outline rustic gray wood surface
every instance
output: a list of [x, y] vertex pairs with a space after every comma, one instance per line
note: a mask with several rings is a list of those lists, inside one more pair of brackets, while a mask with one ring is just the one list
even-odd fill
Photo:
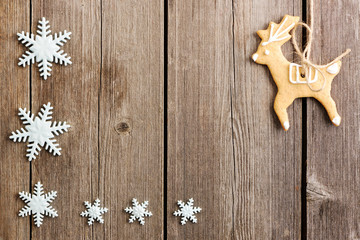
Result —
[[[68, 132], [56, 137], [61, 149], [61, 156], [53, 156], [43, 148], [37, 158], [31, 162], [31, 187], [40, 180], [44, 185], [45, 191], [55, 190], [59, 193], [52, 205], [58, 212], [58, 217], [53, 219], [45, 217], [43, 225], [39, 228], [32, 224], [31, 239], [49, 239], [54, 237], [62, 239], [81, 238], [91, 238], [93, 232], [90, 227], [85, 227], [86, 219], [77, 217], [84, 209], [83, 201], [92, 201], [98, 197], [102, 200], [104, 205], [109, 203], [99, 194], [97, 186], [99, 179], [97, 174], [99, 161], [98, 150], [98, 104], [100, 81], [101, 45], [100, 30], [100, 1], [82, 2], [74, 0], [68, 1], [45, 1], [31, 1], [31, 33], [37, 30], [38, 21], [44, 16], [48, 20], [52, 34], [66, 30], [72, 32], [71, 38], [62, 48], [71, 58], [73, 64], [66, 66], [53, 63], [52, 76], [45, 81], [40, 77], [38, 67], [33, 64], [31, 68], [31, 110], [36, 114], [44, 103], [51, 102], [53, 106], [53, 121], [66, 121], [71, 126]], [[27, 160], [20, 154], [15, 158], [24, 164]], [[25, 150], [25, 144], [17, 143], [18, 147]], [[27, 71], [29, 67], [26, 67], [23, 71]], [[28, 217], [22, 220], [29, 221]]]
[[[233, 230], [233, 189], [234, 170], [233, 149], [232, 140], [230, 84], [233, 80], [232, 33], [232, 1], [169, 1], [168, 82], [168, 176], [167, 180], [168, 192], [167, 198], [168, 208], [168, 239], [210, 239], [231, 238]], [[186, 201], [190, 198], [195, 198], [195, 206], [202, 207], [203, 211], [196, 215], [200, 223], [194, 224], [188, 223], [184, 226], [180, 226], [180, 219], [172, 216], [177, 207], [176, 200]]]
[[[4, 50], [1, 56], [1, 104], [3, 111], [1, 119], [1, 148], [4, 158], [1, 162], [0, 207], [1, 228], [0, 239], [49, 239], [53, 238], [60, 239], [137, 239], [142, 238], [163, 239], [163, 177], [164, 81], [164, 8], [163, 1], [144, 2], [122, 1], [33, 1], [1, 2], [1, 13], [5, 24], [1, 28], [1, 45]], [[25, 157], [26, 143], [12, 143], [8, 138], [12, 130], [22, 127], [17, 115], [19, 107], [25, 107], [37, 113], [42, 105], [50, 101], [54, 107], [53, 119], [59, 121], [67, 121], [71, 126], [68, 133], [60, 135], [57, 139], [62, 149], [62, 156], [54, 157], [43, 149], [38, 157], [29, 164]], [[37, 66], [30, 67], [22, 68], [17, 66], [17, 59], [27, 49], [17, 41], [16, 32], [29, 31], [36, 32], [37, 22], [44, 16], [49, 20], [53, 33], [67, 30], [72, 32], [71, 40], [62, 47], [71, 56], [73, 64], [65, 67], [53, 63], [52, 75], [46, 82], [40, 78]], [[42, 181], [46, 190], [57, 190], [58, 196], [52, 205], [58, 211], [59, 217], [54, 219], [45, 217], [43, 225], [38, 229], [29, 217], [20, 218], [16, 215], [24, 204], [18, 197], [18, 191], [29, 191], [37, 181]], [[149, 208], [154, 214], [142, 228], [137, 222], [131, 225], [127, 223], [129, 216], [123, 209], [131, 205], [132, 197], [137, 197], [141, 201], [150, 200]], [[105, 224], [94, 224], [92, 228], [87, 225], [87, 219], [79, 216], [85, 209], [83, 201], [93, 201], [99, 197], [104, 205], [111, 210], [104, 215]]]
[[0, 14], [2, 25], [0, 28], [0, 45], [1, 49], [0, 60], [0, 107], [1, 112], [0, 131], [1, 135], [0, 140], [0, 151], [1, 155], [0, 166], [0, 239], [28, 239], [30, 234], [29, 220], [20, 218], [16, 215], [23, 205], [22, 201], [18, 199], [17, 192], [29, 189], [30, 169], [30, 165], [25, 156], [26, 146], [15, 144], [8, 138], [12, 131], [21, 127], [21, 122], [17, 115], [19, 106], [29, 105], [30, 87], [30, 82], [29, 69], [23, 69], [17, 66], [18, 61], [17, 57], [22, 55], [23, 47], [17, 41], [16, 33], [19, 29], [28, 30], [30, 22], [30, 11], [29, 4], [23, 4], [23, 1], [17, 1], [9, 0], [0, 2]]
[[[279, 22], [285, 14], [308, 17], [307, 0], [254, 0], [226, 0], [220, 1], [198, 0], [120, 0], [1, 0], [0, 5], [0, 105], [1, 109], [0, 124], [0, 240], [15, 239], [252, 239], [328, 239], [360, 239], [360, 231], [358, 146], [360, 142], [358, 105], [359, 99], [358, 40], [360, 4], [355, 0], [341, 1], [315, 0], [315, 30], [312, 58], [317, 63], [326, 64], [349, 47], [353, 51], [344, 59], [340, 74], [334, 79], [332, 94], [343, 119], [340, 127], [333, 127], [322, 106], [313, 99], [296, 100], [289, 108], [290, 130], [284, 133], [273, 109], [276, 87], [267, 68], [252, 62], [251, 57], [261, 42], [255, 31], [267, 28], [270, 21]], [[17, 114], [19, 107], [30, 109], [36, 114], [42, 105], [50, 101], [54, 107], [53, 120], [66, 121], [71, 125], [70, 131], [57, 137], [63, 155], [54, 157], [43, 148], [38, 157], [30, 163], [26, 158], [26, 143], [14, 143], [8, 138], [11, 132], [23, 126]], [[52, 76], [45, 81], [41, 79], [36, 64], [24, 68], [17, 66], [18, 59], [27, 49], [17, 41], [16, 32], [35, 32], [41, 16], [50, 21], [52, 33], [68, 30], [72, 32], [71, 40], [62, 47], [71, 57], [73, 64], [68, 66], [53, 64]], [[58, 196], [52, 204], [59, 214], [58, 219], [45, 217], [43, 225], [39, 228], [34, 225], [32, 217], [21, 218], [17, 216], [24, 203], [18, 197], [19, 191], [31, 191], [38, 180], [44, 183], [45, 191], [58, 190]], [[129, 216], [124, 211], [134, 197], [141, 201], [149, 200], [152, 217], [145, 219], [145, 226], [128, 223]], [[204, 209], [197, 215], [198, 223], [181, 226], [179, 218], [173, 216], [178, 200], [186, 201], [194, 197], [194, 205]], [[104, 216], [105, 223], [88, 226], [87, 219], [79, 216], [85, 209], [83, 201], [93, 201], [100, 197], [102, 205], [111, 209]], [[293, 61], [295, 55], [289, 42], [282, 47], [286, 59]]]
[[328, 1], [315, 2], [315, 13], [314, 26], [316, 30], [312, 56], [316, 62], [324, 64], [328, 63], [348, 48], [353, 51], [342, 60], [342, 66], [340, 72], [332, 82], [332, 95], [335, 101], [342, 120], [340, 127], [333, 127], [323, 107], [315, 100], [307, 100], [307, 174], [308, 184], [307, 229], [308, 239], [360, 239], [360, 210], [359, 205], [360, 193], [359, 189], [360, 179], [359, 171], [360, 167], [359, 150], [360, 140], [359, 129], [360, 125], [359, 112], [359, 96], [360, 84], [358, 80], [360, 76], [359, 66], [360, 58], [359, 38], [358, 33], [360, 24], [359, 20], [360, 6], [358, 1], [352, 0], [343, 2], [335, 1]]
[[[98, 233], [94, 228], [96, 239], [163, 239], [164, 199], [163, 193], [164, 183], [164, 41], [164, 6], [162, 0], [148, 1], [122, 1], [112, 0], [102, 2], [102, 68], [99, 110], [99, 150], [100, 154], [98, 182], [99, 192], [112, 209], [110, 217], [104, 226], [97, 226]], [[129, 214], [124, 213], [124, 208], [131, 205], [132, 198], [136, 198], [141, 202], [148, 200], [150, 204], [148, 210], [152, 212], [153, 216], [145, 219], [145, 226], [141, 226], [138, 222], [128, 224]]]
[[[235, 2], [234, 48], [235, 60], [234, 64], [235, 74], [231, 90], [233, 110], [233, 115], [234, 167], [235, 177], [233, 181], [234, 190], [234, 239], [299, 239], [301, 234], [301, 188], [302, 134], [302, 100], [297, 100], [288, 108], [291, 130], [284, 132], [273, 109], [274, 100], [277, 90], [275, 85], [266, 66], [255, 64], [249, 58], [256, 50], [260, 40], [256, 33], [257, 30], [266, 29], [271, 21], [279, 23], [285, 14], [302, 16], [302, 8], [301, 1], [253, 1], [251, 5], [239, 0]], [[291, 45], [288, 41], [282, 48], [286, 58], [292, 61], [293, 57]]]
[[[257, 30], [266, 29], [270, 20], [279, 21], [285, 13], [301, 14], [301, 6], [299, 2], [277, 1], [281, 9], [264, 14], [265, 10], [273, 7], [271, 3], [260, 2], [249, 5], [239, 1], [169, 1], [169, 31], [168, 124], [169, 145], [168, 150], [168, 235], [170, 239], [292, 239], [300, 237], [301, 208], [300, 193], [301, 151], [301, 100], [295, 103], [289, 110], [293, 123], [292, 130], [285, 135], [271, 107], [277, 90], [266, 68], [250, 61], [250, 57], [261, 40], [255, 34]], [[204, 208], [203, 212], [198, 214], [199, 224], [178, 228], [179, 220], [172, 217], [170, 212], [177, 207], [174, 200], [190, 198], [194, 197], [198, 205]]]

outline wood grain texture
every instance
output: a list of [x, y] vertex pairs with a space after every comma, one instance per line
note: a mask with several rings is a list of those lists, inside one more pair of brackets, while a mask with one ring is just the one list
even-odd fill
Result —
[[[301, 16], [302, 5], [300, 0], [288, 1], [283, 0], [271, 1], [253, 1], [251, 5], [239, 0], [235, 2], [235, 15], [234, 36], [235, 40], [234, 59], [235, 79], [231, 83], [231, 91], [233, 108], [234, 178], [233, 184], [234, 206], [234, 239], [299, 239], [301, 234], [301, 186], [302, 120], [302, 107], [301, 100], [296, 100], [288, 109], [290, 128], [289, 132], [284, 132], [273, 108], [274, 100], [276, 93], [276, 87], [266, 66], [257, 65], [249, 58], [255, 51], [260, 42], [260, 38], [256, 34], [257, 30], [266, 29], [270, 21], [279, 22], [285, 14]], [[289, 41], [282, 48], [285, 57], [293, 62], [292, 48]]]
[[[269, 21], [279, 21], [284, 14], [302, 14], [300, 1], [278, 1], [270, 3], [257, 1], [250, 4], [242, 1], [179, 1], [171, 0], [169, 4], [169, 31], [168, 124], [168, 235], [169, 239], [296, 239], [300, 237], [301, 207], [300, 195], [301, 149], [302, 145], [301, 122], [301, 101], [296, 101], [289, 109], [293, 128], [287, 133], [283, 132], [272, 107], [276, 89], [266, 68], [250, 62], [250, 58], [260, 41], [255, 34], [257, 30], [266, 28]], [[204, 209], [198, 216], [199, 222], [196, 226], [191, 224], [179, 228], [179, 219], [170, 215], [176, 207], [176, 200], [185, 199], [194, 197], [196, 204]], [[291, 50], [287, 44], [285, 52]], [[292, 53], [286, 56], [292, 58]]]
[[[102, 68], [99, 111], [100, 121], [100, 131], [99, 194], [111, 208], [111, 214], [103, 226], [99, 227], [95, 233], [95, 239], [163, 239], [163, 214], [164, 152], [164, 53], [164, 6], [162, 0], [149, 1], [145, 0], [138, 1], [130, 0], [121, 1], [111, 0], [102, 2]], [[132, 198], [136, 198], [141, 202], [149, 200], [148, 210], [152, 212], [153, 216], [145, 219], [145, 226], [141, 226], [138, 222], [128, 224], [129, 214], [124, 212], [124, 208], [131, 205]]]
[[25, 156], [26, 152], [26, 145], [19, 143], [13, 143], [9, 138], [12, 131], [21, 128], [21, 122], [17, 115], [19, 106], [29, 105], [29, 90], [30, 80], [29, 69], [23, 69], [17, 66], [18, 60], [23, 51], [21, 44], [18, 43], [16, 33], [22, 30], [29, 30], [30, 26], [29, 13], [30, 4], [27, 1], [17, 0], [0, 1], [0, 17], [1, 21], [0, 32], [0, 44], [1, 48], [0, 61], [0, 109], [1, 113], [0, 130], [1, 135], [0, 140], [0, 151], [1, 155], [0, 164], [0, 239], [27, 239], [30, 234], [29, 220], [26, 218], [18, 218], [18, 211], [23, 207], [23, 203], [18, 198], [18, 192], [25, 190], [29, 190], [29, 174], [30, 166]]
[[[307, 218], [306, 239], [360, 239], [359, 210], [359, 153], [358, 146], [360, 142], [358, 104], [360, 85], [358, 34], [360, 6], [357, 0], [339, 1], [315, 1], [315, 35], [312, 57], [316, 63], [326, 63], [348, 48], [353, 50], [344, 60], [340, 74], [334, 79], [332, 94], [343, 118], [340, 128], [333, 127], [323, 107], [314, 100], [296, 100], [288, 110], [290, 118], [290, 130], [284, 133], [273, 109], [276, 87], [267, 68], [253, 63], [250, 58], [260, 41], [255, 31], [267, 28], [269, 21], [279, 22], [285, 14], [302, 16], [302, 0], [249, 1], [239, 0], [210, 1], [206, 0], [88, 0], [2, 0], [0, 4], [0, 49], [0, 134], [0, 239], [81, 239], [236, 239], [304, 239], [301, 230], [301, 176], [303, 158], [307, 156]], [[12, 143], [8, 138], [12, 131], [22, 126], [17, 114], [19, 107], [25, 107], [37, 113], [42, 105], [50, 101], [54, 107], [53, 120], [66, 121], [71, 125], [69, 132], [56, 137], [62, 149], [62, 156], [54, 157], [44, 149], [30, 165], [26, 158], [26, 143]], [[73, 64], [68, 66], [53, 64], [51, 77], [45, 81], [40, 78], [37, 66], [17, 67], [18, 58], [27, 49], [17, 41], [16, 33], [23, 30], [35, 33], [40, 17], [47, 17], [53, 33], [67, 30], [72, 32], [71, 40], [62, 47], [72, 58]], [[39, 229], [34, 225], [32, 217], [22, 218], [16, 216], [24, 204], [18, 197], [18, 191], [31, 191], [36, 181], [42, 181], [46, 191], [57, 190], [59, 195], [52, 204], [58, 211], [60, 217], [53, 219], [47, 217]], [[150, 202], [149, 209], [153, 214], [143, 226], [128, 223], [129, 215], [124, 212], [124, 208], [131, 205], [131, 198]], [[179, 218], [172, 215], [177, 208], [177, 200], [187, 201], [191, 197], [195, 199], [195, 205], [204, 209], [197, 215], [198, 223], [181, 226]], [[88, 226], [87, 220], [79, 215], [84, 209], [84, 200], [93, 201], [99, 197], [103, 205], [111, 210], [104, 215], [105, 223]], [[168, 35], [168, 75], [164, 77], [164, 34]], [[295, 57], [288, 42], [283, 48], [285, 56], [291, 61]], [[167, 159], [164, 159], [164, 131], [167, 127]], [[168, 29], [165, 33], [164, 14], [168, 10]], [[164, 122], [164, 104], [167, 104], [167, 122]], [[168, 102], [163, 102], [166, 89]]]
[[[232, 186], [234, 177], [232, 144], [230, 83], [233, 79], [232, 34], [232, 6], [231, 1], [187, 1], [170, 0], [168, 4], [169, 13], [168, 44], [168, 181], [168, 212], [168, 239], [226, 239], [231, 236], [233, 225], [233, 199]], [[195, 205], [203, 209], [197, 216], [198, 224], [187, 223], [184, 227], [180, 225], [180, 218], [172, 215], [177, 208], [177, 200], [187, 201], [190, 197], [195, 199]]]
[[333, 0], [329, 1], [315, 1], [315, 18], [314, 27], [315, 31], [312, 57], [316, 63], [326, 64], [349, 47], [353, 52], [342, 60], [341, 70], [332, 83], [332, 95], [335, 101], [342, 120], [340, 127], [334, 127], [328, 118], [326, 112], [322, 106], [314, 100], [308, 100], [307, 120], [308, 124], [307, 139], [308, 146], [307, 159], [308, 194], [313, 197], [308, 199], [307, 214], [307, 233], [308, 239], [360, 239], [360, 227], [359, 223], [360, 213], [359, 203], [360, 195], [359, 187], [360, 181], [359, 171], [360, 167], [359, 151], [360, 137], [359, 133], [360, 121], [358, 112], [360, 83], [359, 84], [360, 71], [358, 66], [360, 53], [359, 43], [359, 20], [360, 6], [358, 1], [352, 0], [342, 2]]
[[[0, 130], [3, 134], [1, 151], [5, 157], [1, 162], [0, 239], [51, 239], [54, 235], [58, 239], [119, 239], [140, 238], [163, 239], [163, 169], [164, 65], [163, 61], [164, 37], [164, 8], [163, 1], [75, 1], [35, 0], [31, 1], [21, 1], [1, 2], [1, 15], [7, 24], [1, 26], [1, 45], [6, 47], [1, 56], [2, 75], [1, 84], [1, 108], [3, 112]], [[20, 122], [17, 118], [18, 107], [25, 107], [37, 113], [42, 105], [50, 101], [54, 107], [53, 120], [66, 121], [71, 125], [70, 131], [57, 137], [63, 155], [55, 157], [44, 150], [30, 165], [25, 158], [26, 144], [15, 144], [7, 139], [12, 130], [20, 127]], [[41, 80], [37, 65], [23, 69], [17, 66], [17, 57], [27, 49], [16, 41], [16, 33], [22, 30], [36, 32], [38, 21], [45, 16], [50, 22], [52, 33], [68, 30], [72, 32], [71, 40], [61, 48], [72, 57], [73, 64], [66, 67], [53, 63], [52, 74], [47, 81]], [[30, 191], [38, 180], [45, 185], [45, 191], [55, 190], [59, 193], [52, 205], [59, 212], [59, 217], [54, 219], [46, 218], [41, 228], [35, 228], [32, 218], [18, 218], [17, 213], [24, 203], [18, 199], [17, 193], [23, 190]], [[150, 201], [149, 209], [155, 216], [146, 220], [146, 227], [141, 227], [137, 222], [131, 225], [127, 223], [129, 216], [122, 210], [131, 204], [132, 197]], [[96, 224], [92, 227], [87, 226], [87, 220], [79, 215], [85, 208], [82, 202], [93, 201], [99, 197], [110, 212], [105, 214], [105, 225]], [[10, 61], [10, 67], [5, 66]]]
[[[71, 38], [62, 48], [71, 58], [73, 64], [66, 66], [53, 63], [52, 74], [45, 82], [40, 76], [37, 66], [32, 65], [32, 111], [37, 112], [44, 103], [51, 102], [53, 106], [53, 120], [60, 121], [65, 121], [72, 126], [68, 132], [56, 137], [61, 149], [61, 156], [54, 157], [44, 149], [40, 152], [40, 156], [32, 162], [32, 186], [40, 180], [44, 185], [45, 191], [55, 190], [59, 193], [52, 205], [58, 212], [58, 217], [54, 219], [46, 217], [42, 226], [38, 228], [32, 225], [32, 239], [52, 239], [55, 235], [57, 239], [91, 239], [93, 229], [87, 225], [87, 219], [80, 217], [80, 213], [85, 210], [83, 201], [92, 201], [98, 197], [104, 200], [103, 196], [99, 196], [97, 191], [98, 175], [98, 106], [100, 81], [101, 43], [100, 1], [54, 0], [32, 0], [32, 32], [36, 31], [38, 22], [43, 16], [48, 20], [53, 34], [66, 30], [72, 32]], [[105, 221], [110, 221], [109, 216], [105, 214]]]

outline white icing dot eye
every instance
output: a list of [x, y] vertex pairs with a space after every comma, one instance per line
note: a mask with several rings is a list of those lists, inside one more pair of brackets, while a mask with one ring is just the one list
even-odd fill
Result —
[[269, 55], [270, 53], [270, 51], [266, 49], [265, 51], [265, 55]]

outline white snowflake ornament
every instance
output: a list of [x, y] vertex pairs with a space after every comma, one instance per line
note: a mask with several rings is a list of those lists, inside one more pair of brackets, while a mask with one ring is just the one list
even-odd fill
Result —
[[132, 201], [132, 206], [134, 207], [128, 207], [124, 209], [125, 211], [126, 212], [131, 214], [129, 219], [129, 223], [132, 223], [137, 219], [141, 225], [144, 225], [145, 223], [144, 217], [148, 217], [152, 216], [152, 213], [147, 210], [146, 209], [149, 204], [149, 202], [148, 201], [144, 201], [144, 202], [140, 204], [137, 200], [138, 199], [133, 198]]
[[26, 51], [19, 60], [18, 65], [25, 67], [25, 65], [35, 64], [35, 58], [40, 70], [40, 75], [45, 80], [50, 76], [51, 66], [52, 66], [51, 62], [67, 65], [72, 63], [66, 53], [59, 48], [65, 44], [70, 38], [71, 32], [64, 31], [64, 33], [60, 32], [59, 34], [55, 33], [54, 38], [53, 35], [49, 35], [51, 32], [49, 24], [48, 26], [49, 21], [47, 21], [44, 17], [39, 21], [38, 30], [37, 31], [38, 35], [30, 34], [23, 31], [17, 34], [19, 41], [27, 47], [28, 47], [30, 51]]
[[19, 193], [20, 199], [24, 201], [27, 205], [22, 208], [19, 212], [19, 217], [24, 217], [29, 215], [33, 215], [34, 220], [36, 227], [40, 227], [43, 221], [44, 214], [48, 216], [53, 218], [58, 216], [57, 212], [50, 204], [57, 196], [57, 191], [52, 191], [44, 195], [43, 189], [43, 185], [39, 182], [35, 184], [33, 195], [24, 191]]
[[197, 223], [197, 219], [195, 215], [195, 213], [199, 213], [202, 209], [198, 207], [193, 207], [194, 200], [192, 199], [194, 198], [190, 198], [186, 204], [180, 200], [177, 203], [180, 209], [174, 212], [174, 216], [181, 216], [181, 224], [184, 225], [186, 224], [188, 220], [189, 220], [194, 223]]
[[98, 199], [96, 199], [93, 205], [87, 201], [84, 202], [84, 204], [88, 210], [85, 211], [80, 214], [83, 217], [87, 217], [88, 219], [88, 224], [91, 226], [96, 219], [99, 223], [104, 223], [104, 221], [101, 215], [107, 212], [109, 210], [106, 208], [100, 207], [100, 200]]
[[43, 147], [51, 153], [55, 156], [57, 155], [61, 155], [59, 146], [54, 138], [54, 134], [57, 135], [61, 134], [65, 131], [66, 133], [70, 125], [60, 122], [51, 122], [50, 119], [52, 119], [52, 110], [53, 108], [50, 103], [44, 104], [37, 116], [34, 119], [34, 114], [31, 114], [30, 111], [26, 111], [26, 107], [25, 109], [19, 108], [19, 114], [20, 118], [25, 126], [26, 129], [22, 128], [11, 133], [13, 134], [9, 137], [15, 142], [29, 142], [26, 156], [27, 156], [29, 161], [35, 159], [41, 149], [40, 146]]

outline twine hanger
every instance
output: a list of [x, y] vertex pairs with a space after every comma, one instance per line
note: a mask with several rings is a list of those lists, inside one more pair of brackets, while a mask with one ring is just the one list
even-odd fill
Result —
[[[352, 50], [348, 49], [336, 58], [329, 63], [324, 65], [317, 65], [315, 64], [310, 60], [311, 46], [313, 39], [312, 35], [313, 33], [312, 26], [314, 21], [313, 10], [313, 0], [310, 0], [310, 25], [306, 24], [307, 23], [300, 22], [296, 23], [291, 35], [292, 37], [292, 43], [298, 56], [301, 58], [301, 64], [305, 72], [305, 76], [306, 82], [308, 86], [312, 91], [317, 92], [318, 92], [324, 89], [326, 82], [326, 78], [324, 74], [321, 70], [321, 68], [326, 68], [330, 66], [341, 59], [349, 53]], [[308, 32], [308, 36], [307, 34], [308, 41], [305, 47], [303, 53], [300, 49], [296, 40], [296, 30], [298, 26], [303, 26]], [[311, 76], [309, 76], [309, 70], [311, 67], [315, 69], [315, 71], [319, 71], [323, 77], [324, 81], [324, 82], [321, 88], [317, 89], [312, 88], [312, 87], [309, 82], [311, 78]]]

